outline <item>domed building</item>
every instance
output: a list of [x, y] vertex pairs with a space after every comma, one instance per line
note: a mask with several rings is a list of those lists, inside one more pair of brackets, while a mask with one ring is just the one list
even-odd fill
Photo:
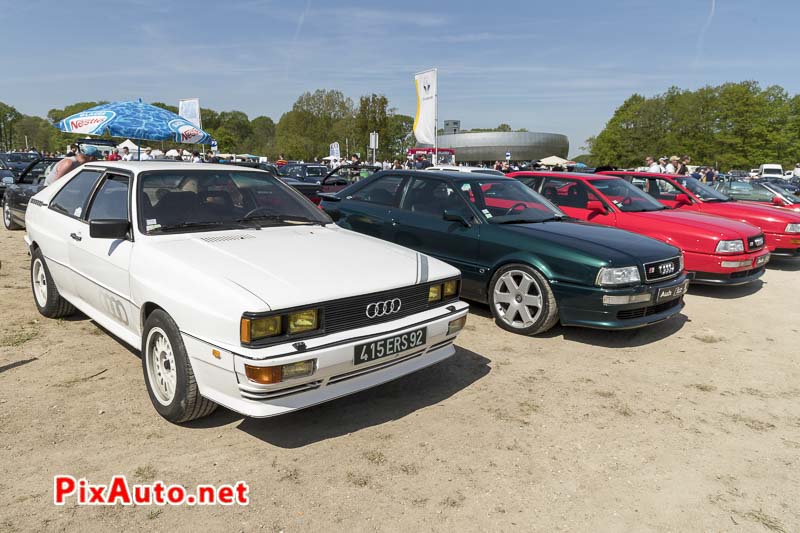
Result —
[[444, 134], [437, 137], [438, 148], [449, 148], [455, 150], [455, 158], [458, 163], [467, 163], [492, 162], [506, 159], [506, 153], [510, 153], [512, 161], [533, 161], [554, 155], [564, 158], [568, 158], [569, 146], [568, 136], [562, 134], [543, 132], [460, 132], [460, 121], [448, 120], [444, 122]]

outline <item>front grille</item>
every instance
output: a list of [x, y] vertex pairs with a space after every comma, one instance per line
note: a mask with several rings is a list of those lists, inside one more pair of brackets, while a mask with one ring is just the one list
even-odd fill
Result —
[[763, 248], [765, 243], [765, 239], [763, 234], [758, 235], [747, 238], [748, 250], [755, 251], [759, 250]]
[[[309, 333], [292, 336], [285, 335], [252, 342], [247, 346], [256, 347], [267, 346], [295, 340], [299, 340], [351, 330], [400, 319], [457, 301], [459, 296], [428, 303], [429, 288], [433, 285], [442, 284], [446, 279], [422, 284], [320, 303], [296, 308], [286, 309], [264, 314], [255, 314], [251, 317], [267, 316], [276, 314], [283, 315], [298, 309], [319, 308], [321, 316], [321, 329]], [[398, 299], [402, 302], [399, 311], [384, 316], [368, 317], [366, 313], [368, 306], [373, 303], [388, 301]]]
[[676, 299], [656, 305], [639, 308], [618, 311], [617, 315], [617, 319], [622, 320], [635, 319], [658, 314], [680, 305], [682, 301], [682, 298], [676, 298]]
[[645, 274], [645, 280], [648, 282], [663, 280], [678, 276], [682, 270], [682, 264], [681, 257], [679, 256], [671, 259], [648, 263], [644, 264]]

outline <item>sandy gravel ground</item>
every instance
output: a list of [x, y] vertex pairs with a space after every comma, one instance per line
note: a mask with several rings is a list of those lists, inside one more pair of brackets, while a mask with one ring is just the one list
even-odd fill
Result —
[[[28, 261], [21, 232], [1, 231], [0, 242], [0, 531], [546, 531], [800, 531], [800, 311], [800, 266], [774, 264], [760, 282], [746, 287], [692, 289], [682, 316], [649, 329], [617, 333], [558, 327], [542, 338], [524, 338], [495, 328], [486, 308], [475, 304], [455, 358], [382, 387], [274, 420], [248, 420], [224, 409], [188, 427], [173, 426], [157, 416], [146, 397], [139, 357], [83, 316], [51, 321], [37, 315], [29, 288]], [[53, 476], [60, 472], [105, 484], [116, 473], [137, 481], [159, 480], [183, 484], [249, 482], [252, 502], [248, 507], [78, 507], [71, 501], [64, 508], [52, 505]]]

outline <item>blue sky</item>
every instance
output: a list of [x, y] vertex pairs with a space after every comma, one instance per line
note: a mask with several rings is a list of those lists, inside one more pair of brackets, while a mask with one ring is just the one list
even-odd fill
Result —
[[439, 67], [440, 119], [461, 119], [463, 127], [491, 127], [505, 121], [515, 128], [564, 133], [570, 137], [570, 155], [577, 155], [588, 136], [598, 133], [618, 105], [632, 93], [657, 94], [674, 85], [684, 88], [748, 79], [784, 86], [791, 94], [800, 92], [800, 71], [796, 68], [800, 41], [795, 28], [800, 10], [797, 0], [640, 0], [478, 1], [396, 2], [373, 0], [369, 2], [237, 0], [175, 2], [148, 0], [103, 1], [0, 0], [4, 48], [0, 55], [0, 100], [28, 114], [45, 115], [48, 109], [83, 100], [119, 100], [136, 98], [173, 103], [184, 97], [200, 97], [202, 106], [222, 110], [239, 109], [253, 117], [264, 114], [277, 121], [303, 91], [333, 87], [354, 98], [372, 92], [386, 94], [400, 113], [415, 113], [413, 73], [430, 67]]

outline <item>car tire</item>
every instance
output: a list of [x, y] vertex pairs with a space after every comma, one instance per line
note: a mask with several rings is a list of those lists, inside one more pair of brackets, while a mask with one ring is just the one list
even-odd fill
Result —
[[70, 315], [76, 313], [76, 308], [61, 296], [54, 282], [41, 250], [37, 248], [32, 251], [30, 272], [31, 286], [35, 304], [39, 313], [48, 318], [58, 318]]
[[489, 284], [488, 299], [492, 313], [498, 326], [508, 331], [524, 335], [534, 335], [542, 333], [553, 327], [559, 320], [558, 307], [552, 290], [548, 282], [541, 273], [527, 265], [521, 264], [509, 264], [498, 269]]
[[6, 199], [4, 197], [2, 206], [3, 212], [3, 219], [4, 225], [7, 230], [18, 230], [22, 228], [22, 226], [15, 222], [12, 217], [11, 212]]
[[141, 353], [144, 378], [151, 401], [157, 412], [168, 421], [178, 424], [201, 418], [210, 414], [217, 408], [217, 404], [200, 395], [196, 380], [179, 330], [173, 319], [164, 310], [156, 309], [146, 319], [143, 332]]

